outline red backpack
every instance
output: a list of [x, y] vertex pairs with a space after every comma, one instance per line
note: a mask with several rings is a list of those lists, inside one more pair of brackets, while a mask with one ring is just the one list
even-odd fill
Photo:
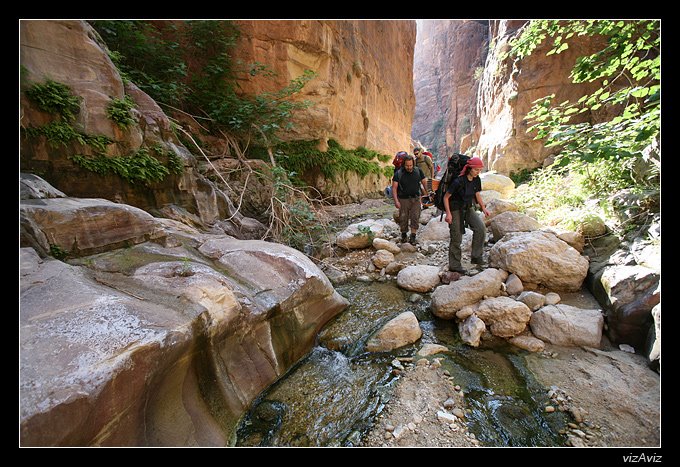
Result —
[[395, 156], [392, 162], [395, 167], [395, 171], [402, 167], [404, 160], [408, 154], [404, 151], [399, 151]]

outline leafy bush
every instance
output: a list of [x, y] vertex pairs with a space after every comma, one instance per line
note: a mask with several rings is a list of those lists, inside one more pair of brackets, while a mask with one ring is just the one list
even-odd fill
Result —
[[[280, 143], [276, 148], [277, 161], [288, 171], [301, 176], [306, 172], [317, 169], [328, 179], [335, 180], [338, 174], [345, 172], [352, 171], [363, 177], [371, 173], [383, 175], [387, 172], [375, 159], [384, 162], [390, 161], [390, 156], [386, 155], [361, 147], [351, 150], [344, 148], [336, 141], [331, 139], [328, 143], [328, 151], [322, 151], [318, 149], [319, 140], [306, 141], [302, 140], [291, 142]], [[390, 177], [393, 168], [387, 167], [390, 171]]]
[[141, 148], [136, 152], [130, 156], [108, 157], [101, 155], [91, 157], [80, 155], [74, 155], [69, 158], [76, 164], [85, 169], [101, 175], [115, 174], [131, 183], [142, 182], [147, 185], [162, 181], [170, 172], [168, 168], [150, 154], [148, 148]]
[[25, 92], [26, 96], [37, 105], [39, 109], [48, 113], [61, 116], [64, 121], [73, 121], [80, 110], [80, 104], [81, 98], [72, 94], [70, 88], [64, 84], [53, 81], [48, 79], [45, 83], [36, 83], [29, 87]]
[[113, 98], [107, 107], [106, 112], [107, 116], [113, 121], [122, 129], [127, 129], [128, 127], [136, 122], [130, 112], [134, 105], [134, 101], [126, 94], [123, 99]]

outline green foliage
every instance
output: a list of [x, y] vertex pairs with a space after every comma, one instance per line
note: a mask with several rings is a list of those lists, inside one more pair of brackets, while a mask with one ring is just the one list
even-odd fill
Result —
[[107, 107], [106, 112], [107, 116], [113, 121], [122, 129], [127, 129], [128, 127], [136, 122], [130, 111], [131, 111], [134, 106], [134, 101], [126, 94], [123, 99], [113, 98]]
[[61, 116], [64, 121], [73, 121], [80, 110], [80, 102], [81, 98], [73, 95], [69, 87], [64, 84], [56, 82], [48, 79], [45, 83], [35, 83], [25, 91], [26, 96], [37, 105], [39, 109], [48, 113]]
[[369, 226], [360, 225], [357, 227], [358, 231], [358, 232], [353, 235], [356, 236], [367, 236], [370, 242], [371, 241], [372, 242], [375, 237], [375, 234]]
[[[605, 20], [571, 21], [539, 20], [532, 22], [512, 43], [511, 53], [520, 59], [530, 54], [544, 41], [550, 37], [553, 42], [548, 55], [560, 53], [567, 49], [569, 39], [575, 36], [601, 37], [606, 39], [606, 46], [598, 52], [577, 59], [571, 74], [574, 83], [591, 82], [596, 81], [602, 85], [592, 94], [583, 96], [576, 102], [565, 101], [560, 103], [554, 102], [555, 94], [537, 100], [526, 118], [533, 124], [526, 131], [535, 133], [535, 139], [545, 139], [546, 146], [555, 146], [561, 149], [562, 163], [566, 164], [570, 159], [579, 159], [589, 162], [599, 158], [614, 158], [641, 157], [642, 150], [651, 144], [660, 134], [660, 38], [658, 21], [621, 21]], [[609, 121], [597, 123], [584, 122], [582, 115], [587, 116], [604, 106], [618, 114]]]
[[94, 148], [98, 152], [102, 152], [106, 151], [107, 146], [113, 142], [111, 139], [103, 135], [90, 135], [77, 130], [73, 126], [66, 122], [57, 120], [45, 125], [38, 127], [29, 127], [23, 130], [28, 137], [33, 137], [44, 136], [53, 147], [60, 145], [66, 146], [72, 143], [76, 143]]
[[292, 186], [288, 172], [281, 166], [272, 167], [271, 174], [273, 181], [272, 216], [270, 231], [274, 240], [310, 254], [323, 243], [326, 230], [326, 224], [308, 199]]
[[[613, 208], [609, 198], [612, 194], [632, 186], [634, 192], [644, 193], [645, 189], [643, 185], [635, 183], [632, 177], [636, 170], [631, 166], [635, 161], [631, 159], [621, 161], [601, 159], [587, 165], [579, 161], [573, 161], [564, 166], [555, 165], [530, 171], [521, 171], [525, 184], [514, 191], [513, 200], [523, 212], [530, 212], [539, 220], [549, 225], [556, 225], [573, 230], [590, 217], [596, 216], [616, 223]], [[518, 177], [516, 184], [521, 183]]]
[[277, 132], [291, 128], [293, 111], [310, 106], [308, 102], [294, 102], [290, 97], [299, 92], [305, 84], [315, 76], [311, 70], [307, 70], [281, 90], [249, 96], [239, 92], [236, 78], [238, 74], [273, 76], [266, 66], [258, 63], [242, 66], [233, 62], [230, 54], [240, 33], [232, 21], [91, 21], [112, 52], [110, 54], [123, 75], [133, 81], [159, 103], [168, 104], [190, 114], [208, 117], [206, 125], [213, 133], [224, 131], [249, 142], [253, 141], [266, 145], [274, 141]]
[[110, 157], [100, 155], [92, 157], [80, 155], [75, 155], [69, 157], [74, 163], [85, 169], [100, 175], [116, 174], [125, 180], [131, 183], [142, 182], [148, 186], [153, 183], [162, 181], [170, 172], [168, 168], [150, 154], [148, 148], [141, 148], [130, 156]]
[[293, 173], [294, 177], [313, 170], [319, 170], [328, 179], [335, 180], [338, 174], [352, 171], [363, 177], [371, 173], [384, 174], [384, 169], [375, 159], [384, 162], [391, 160], [389, 156], [361, 147], [351, 150], [344, 148], [332, 138], [328, 143], [328, 150], [324, 152], [318, 149], [319, 140], [305, 141], [301, 140], [292, 142], [281, 143], [277, 145], [275, 153], [278, 162], [289, 172]]
[[177, 175], [181, 175], [184, 171], [184, 165], [182, 160], [174, 151], [164, 148], [161, 144], [156, 144], [151, 147], [156, 154], [162, 158], [167, 158], [167, 167], [170, 173]]
[[54, 258], [59, 260], [62, 261], [66, 259], [69, 255], [70, 253], [62, 248], [58, 245], [54, 244], [50, 244], [50, 253]]
[[509, 176], [515, 184], [517, 186], [521, 184], [530, 180], [532, 173], [537, 169], [520, 169], [522, 170], [510, 172]]

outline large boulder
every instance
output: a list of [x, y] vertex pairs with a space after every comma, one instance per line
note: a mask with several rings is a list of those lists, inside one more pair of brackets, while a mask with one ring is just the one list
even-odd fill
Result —
[[366, 343], [366, 350], [369, 352], [384, 352], [393, 350], [400, 347], [414, 343], [423, 335], [417, 319], [413, 312], [404, 312], [394, 318], [381, 327]]
[[494, 241], [498, 241], [509, 232], [527, 232], [540, 229], [541, 225], [533, 218], [521, 213], [512, 211], [505, 211], [495, 216], [489, 223]]
[[463, 342], [473, 347], [478, 347], [480, 343], [481, 337], [486, 329], [485, 323], [480, 318], [473, 314], [472, 314], [458, 324], [459, 333]]
[[380, 269], [384, 268], [391, 263], [394, 262], [394, 255], [390, 251], [386, 250], [379, 250], [372, 256], [372, 261], [376, 268]]
[[648, 357], [651, 362], [658, 360], [660, 363], [661, 355], [661, 305], [659, 302], [652, 310], [652, 314], [654, 321], [654, 325], [653, 329], [651, 333], [650, 346]]
[[26, 246], [40, 245], [42, 251], [61, 252], [70, 256], [84, 256], [160, 238], [164, 235], [159, 225], [151, 215], [138, 208], [101, 199], [52, 198], [23, 200], [20, 204], [20, 214], [22, 226], [21, 245]]
[[359, 249], [366, 248], [372, 245], [372, 241], [377, 237], [383, 238], [391, 231], [398, 231], [399, 227], [392, 221], [388, 219], [369, 219], [361, 222], [351, 224], [342, 232], [336, 238], [336, 244], [345, 249]]
[[401, 253], [401, 248], [395, 243], [390, 241], [383, 238], [377, 238], [379, 237], [373, 239], [372, 243], [373, 247], [377, 250], [386, 250], [395, 255]]
[[435, 316], [445, 319], [451, 319], [455, 318], [458, 311], [465, 306], [474, 304], [486, 297], [496, 297], [501, 295], [503, 284], [508, 275], [506, 271], [490, 268], [476, 275], [463, 277], [456, 281], [449, 284], [438, 287], [432, 294], [432, 309]]
[[490, 215], [483, 220], [487, 226], [493, 218], [499, 214], [504, 212], [511, 211], [517, 212], [519, 208], [517, 205], [512, 202], [498, 198], [500, 199], [491, 199], [485, 206]]
[[623, 343], [631, 345], [641, 350], [644, 347], [649, 329], [653, 322], [651, 312], [652, 308], [660, 302], [660, 293], [659, 289], [660, 275], [654, 270], [646, 267], [633, 265], [612, 265], [604, 268], [594, 278], [592, 289], [593, 294], [605, 308], [608, 327], [608, 335], [615, 344]]
[[529, 335], [520, 335], [510, 338], [508, 341], [513, 345], [524, 350], [531, 352], [542, 352], [545, 348], [545, 343], [541, 340], [533, 336]]
[[539, 309], [544, 306], [546, 299], [545, 295], [532, 291], [523, 291], [516, 299], [529, 307], [531, 311], [535, 311]]
[[421, 292], [429, 292], [436, 287], [440, 283], [439, 268], [435, 266], [421, 265], [414, 265], [412, 266], [408, 266], [400, 270], [397, 275], [397, 282], [398, 286], [410, 291]]
[[[89, 270], [50, 259], [42, 260], [29, 248], [21, 248], [20, 333], [20, 443], [25, 446], [150, 445], [228, 445], [239, 419], [257, 396], [309, 352], [321, 327], [347, 305], [347, 301], [337, 294], [324, 274], [302, 253], [281, 245], [260, 241], [241, 241], [223, 236], [201, 234], [191, 239], [199, 246], [199, 251], [147, 243], [77, 260], [93, 269]], [[124, 270], [131, 274], [113, 273]]]
[[583, 346], [599, 348], [602, 335], [604, 320], [601, 310], [593, 309], [582, 309], [567, 305], [559, 304], [545, 306], [532, 314], [530, 320], [531, 331], [537, 338], [556, 345], [569, 346]]
[[20, 200], [33, 199], [58, 198], [66, 197], [66, 195], [62, 192], [53, 187], [39, 176], [27, 173], [20, 173]]
[[517, 335], [524, 331], [531, 317], [532, 313], [530, 309], [523, 303], [508, 297], [502, 296], [483, 300], [477, 306], [474, 312], [486, 325], [492, 334], [499, 337], [509, 338]]
[[418, 235], [420, 241], [449, 241], [450, 237], [450, 226], [442, 217], [441, 222], [439, 216], [431, 218], [431, 219], [424, 228], [423, 227]]
[[588, 272], [588, 260], [582, 256], [573, 248], [552, 234], [540, 230], [530, 232], [516, 232], [507, 234], [491, 248], [489, 256], [489, 264], [493, 267], [502, 269], [515, 274], [525, 283], [541, 284], [553, 290], [574, 291], [579, 290]]
[[583, 235], [580, 231], [570, 231], [570, 230], [555, 228], [557, 227], [543, 227], [540, 229], [547, 232], [552, 233], [560, 239], [564, 241], [577, 250], [579, 253], [583, 253], [585, 245], [585, 239]]
[[493, 200], [498, 199], [502, 199], [502, 195], [498, 191], [492, 190], [484, 190], [479, 192], [480, 195], [484, 204], [485, 205]]
[[511, 196], [515, 188], [515, 184], [512, 179], [502, 174], [491, 172], [485, 172], [480, 175], [482, 186], [482, 190], [493, 190], [499, 192], [502, 198], [507, 198]]

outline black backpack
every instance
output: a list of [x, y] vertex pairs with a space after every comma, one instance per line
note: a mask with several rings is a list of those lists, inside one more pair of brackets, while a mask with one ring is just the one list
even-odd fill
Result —
[[445, 214], [445, 208], [443, 200], [448, 188], [453, 181], [460, 176], [460, 173], [470, 158], [471, 157], [463, 154], [454, 153], [448, 160], [446, 169], [435, 192], [434, 199], [434, 206]]

